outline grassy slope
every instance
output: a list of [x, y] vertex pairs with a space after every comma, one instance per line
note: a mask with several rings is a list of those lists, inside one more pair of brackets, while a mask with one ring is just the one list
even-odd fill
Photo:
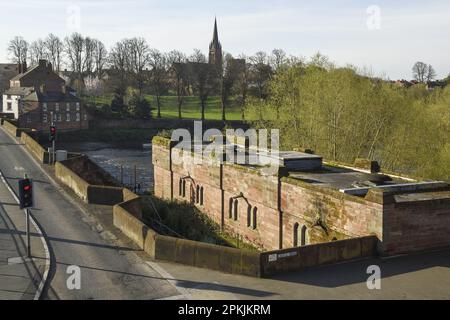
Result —
[[[182, 117], [188, 119], [201, 119], [201, 107], [198, 97], [190, 96], [189, 97], [185, 97], [182, 109]], [[163, 96], [161, 99], [161, 114], [163, 118], [178, 118], [177, 100], [177, 96]], [[207, 106], [205, 110], [205, 118], [209, 120], [220, 120], [222, 114], [220, 97], [210, 97], [207, 101]], [[227, 120], [241, 120], [241, 112], [239, 107], [233, 105], [232, 101], [226, 112], [226, 116]], [[110, 104], [112, 99], [112, 94], [100, 97], [89, 97], [85, 100], [98, 105], [106, 104]], [[156, 98], [151, 95], [146, 95], [146, 97], [151, 104], [153, 111], [153, 116], [156, 117], [157, 113], [156, 109], [157, 107]]]

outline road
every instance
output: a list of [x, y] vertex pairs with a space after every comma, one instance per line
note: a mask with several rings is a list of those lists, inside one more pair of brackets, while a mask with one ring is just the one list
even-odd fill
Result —
[[[158, 299], [178, 294], [175, 288], [157, 272], [136, 255], [133, 248], [119, 247], [91, 227], [81, 209], [54, 185], [37, 163], [33, 161], [18, 141], [10, 136], [1, 127], [0, 132], [0, 168], [17, 195], [17, 180], [26, 173], [34, 181], [35, 199], [35, 206], [32, 213], [40, 225], [48, 240], [52, 265], [49, 275], [49, 283], [44, 292], [45, 299]], [[74, 283], [70, 277], [73, 273], [68, 273], [68, 266], [76, 266], [80, 267], [81, 283], [80, 289], [69, 288], [68, 283]]]

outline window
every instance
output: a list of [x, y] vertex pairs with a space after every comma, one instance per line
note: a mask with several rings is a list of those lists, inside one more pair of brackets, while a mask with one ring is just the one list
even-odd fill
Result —
[[45, 124], [48, 120], [47, 117], [47, 113], [44, 113], [43, 116], [42, 120]]
[[233, 200], [231, 197], [229, 200], [229, 219], [232, 219], [233, 217]]
[[180, 177], [179, 184], [179, 196], [182, 196], [183, 192], [182, 194], [183, 182], [183, 181]]
[[195, 200], [196, 204], [200, 203], [200, 186], [198, 185], [197, 184], [196, 189]]
[[301, 245], [304, 246], [307, 244], [307, 227], [305, 226], [303, 226], [301, 232]]
[[57, 116], [57, 121], [60, 122], [62, 121], [62, 117], [60, 113], [58, 113]]
[[7, 99], [10, 100], [11, 100], [11, 95], [7, 95]]
[[76, 104], [76, 111], [80, 111], [80, 104], [78, 101]]
[[80, 120], [80, 113], [76, 113], [76, 121], [79, 122]]
[[294, 224], [293, 233], [293, 245], [294, 247], [298, 247], [298, 238], [299, 224], [297, 223]]
[[186, 180], [183, 179], [182, 184], [182, 197], [186, 197]]
[[84, 121], [87, 121], [87, 114], [85, 112], [84, 117]]
[[67, 113], [66, 116], [66, 121], [69, 122], [71, 121], [70, 114], [71, 113]]
[[8, 111], [12, 111], [12, 103], [11, 102], [7, 102], [7, 109]]
[[204, 196], [203, 194], [204, 190], [203, 186], [201, 187], [200, 188], [200, 205], [203, 206], [204, 202]]
[[235, 200], [233, 206], [233, 220], [236, 221], [237, 221], [239, 217], [238, 216], [238, 208], [239, 210], [238, 200]]
[[249, 204], [247, 210], [247, 227], [250, 227], [251, 225], [251, 221], [252, 217], [251, 216], [252, 212], [252, 208]]
[[47, 112], [47, 103], [42, 103], [42, 110], [43, 112]]
[[55, 103], [55, 111], [59, 111], [60, 110], [60, 106], [59, 103]]
[[255, 231], [257, 228], [257, 209], [258, 211], [257, 207], [255, 207], [253, 208], [252, 217], [252, 227]]
[[68, 103], [70, 102], [66, 103], [66, 111], [70, 111], [70, 103]]

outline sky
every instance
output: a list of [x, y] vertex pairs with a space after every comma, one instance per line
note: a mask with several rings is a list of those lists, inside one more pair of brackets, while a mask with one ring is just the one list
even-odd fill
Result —
[[101, 40], [109, 47], [121, 39], [137, 36], [146, 38], [152, 47], [164, 51], [176, 49], [190, 54], [195, 47], [206, 53], [212, 37], [214, 17], [218, 19], [220, 41], [224, 50], [234, 55], [244, 54], [251, 55], [261, 50], [269, 52], [279, 47], [292, 55], [310, 57], [318, 52], [327, 56], [339, 66], [350, 64], [371, 71], [373, 75], [393, 79], [412, 79], [412, 66], [417, 60], [433, 65], [440, 79], [450, 74], [450, 0], [398, 0], [394, 1], [380, 0], [305, 1], [301, 0], [146, 0], [89, 0], [75, 1], [53, 0], [0, 0], [0, 62], [8, 61], [7, 44], [14, 36], [20, 35], [30, 42], [51, 32], [63, 38], [74, 31]]

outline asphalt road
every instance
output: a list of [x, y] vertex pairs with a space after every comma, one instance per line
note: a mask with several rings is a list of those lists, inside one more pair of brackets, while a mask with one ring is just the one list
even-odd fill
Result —
[[[0, 128], [0, 168], [17, 195], [17, 180], [26, 174], [34, 180], [35, 200], [35, 208], [31, 211], [49, 240], [49, 247], [52, 259], [52, 266], [49, 277], [50, 281], [45, 291], [44, 298], [51, 299], [156, 299], [176, 295], [177, 291], [170, 283], [135, 254], [132, 248], [125, 248], [119, 247], [91, 227], [84, 216], [82, 210], [55, 186], [36, 162], [32, 160], [19, 143]], [[68, 273], [68, 266], [78, 266], [80, 270], [80, 289], [69, 289], [68, 282], [74, 284], [72, 273]]]

